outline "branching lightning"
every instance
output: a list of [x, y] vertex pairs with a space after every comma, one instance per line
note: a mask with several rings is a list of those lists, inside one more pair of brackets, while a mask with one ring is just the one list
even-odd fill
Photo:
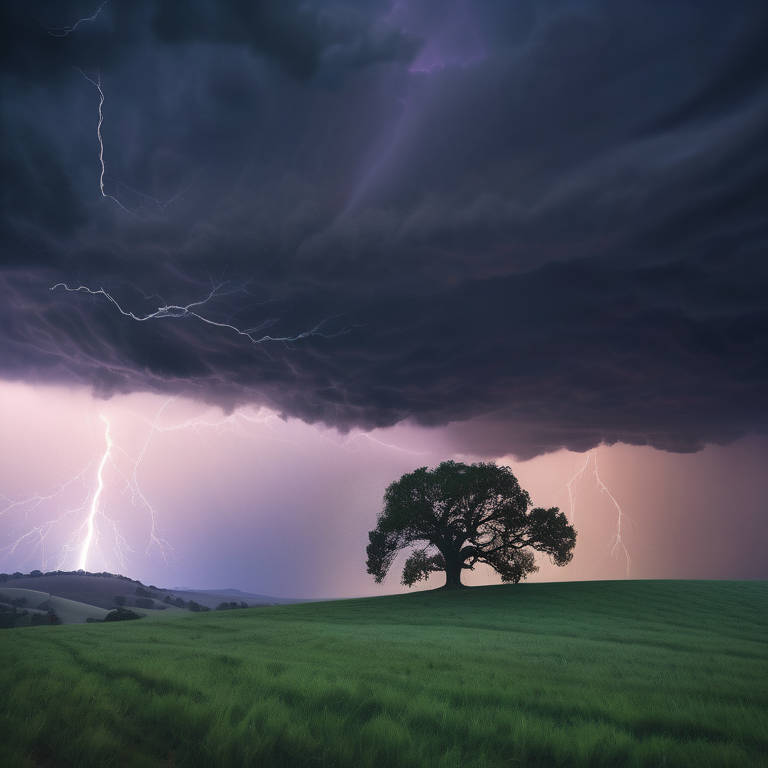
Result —
[[573, 485], [581, 479], [589, 463], [592, 453], [593, 452], [588, 452], [584, 463], [580, 470], [567, 482], [567, 487], [569, 502], [570, 518], [572, 523], [576, 523], [576, 509], [573, 492]]
[[201, 314], [197, 310], [218, 295], [221, 286], [215, 286], [204, 299], [184, 305], [165, 305], [146, 315], [139, 315], [124, 309], [104, 288], [92, 289], [85, 286], [70, 287], [64, 283], [58, 283], [51, 288], [52, 291], [61, 288], [69, 292], [83, 292], [96, 296], [101, 295], [113, 304], [122, 315], [138, 322], [143, 322], [167, 318], [192, 318], [209, 325], [230, 331], [247, 338], [253, 343], [259, 345], [268, 342], [293, 342], [310, 337], [317, 336], [325, 338], [333, 338], [347, 333], [351, 328], [346, 327], [340, 331], [330, 334], [324, 333], [320, 330], [328, 318], [315, 325], [312, 329], [293, 336], [273, 336], [266, 334], [260, 335], [265, 324], [252, 328], [241, 329], [230, 323], [213, 320]]
[[64, 37], [75, 31], [79, 25], [88, 22], [94, 22], [108, 1], [109, 0], [104, 0], [92, 16], [81, 19], [69, 26], [60, 27], [56, 28], [43, 24], [50, 35], [57, 37]]
[[[110, 421], [102, 414], [100, 418], [105, 426], [105, 447], [101, 455], [92, 457], [81, 470], [50, 494], [32, 493], [16, 501], [1, 496], [2, 505], [0, 516], [9, 520], [13, 514], [21, 518], [21, 526], [42, 506], [58, 506], [58, 511], [42, 522], [33, 524], [13, 541], [0, 550], [5, 557], [14, 556], [20, 548], [27, 551], [26, 561], [39, 554], [39, 563], [44, 570], [72, 567], [71, 558], [76, 557], [76, 568], [85, 570], [91, 562], [95, 547], [107, 563], [113, 555], [124, 569], [127, 556], [133, 550], [116, 519], [107, 514], [107, 491], [122, 489], [122, 494], [130, 493], [131, 507], [143, 510], [149, 517], [147, 553], [156, 546], [166, 563], [173, 554], [173, 547], [158, 534], [157, 512], [141, 489], [138, 477], [138, 470], [151, 437], [152, 430], [138, 458], [133, 458], [113, 440]], [[130, 469], [125, 471], [118, 462], [118, 457], [128, 462]], [[48, 540], [54, 537], [59, 541], [59, 547], [49, 546]], [[84, 488], [84, 497], [76, 490], [78, 485]], [[62, 529], [69, 532], [62, 535]], [[95, 467], [95, 477], [91, 474]]]
[[[335, 451], [356, 451], [367, 445], [396, 450], [409, 454], [418, 453], [381, 441], [366, 432], [336, 441], [315, 427], [308, 433], [304, 424], [287, 422], [266, 408], [242, 408], [226, 415], [211, 409], [202, 414], [178, 420], [168, 415], [169, 406], [179, 398], [167, 398], [152, 418], [135, 417], [147, 425], [146, 436], [132, 453], [119, 443], [120, 424], [111, 416], [100, 415], [103, 432], [96, 433], [102, 446], [77, 473], [46, 494], [31, 493], [15, 501], [0, 495], [0, 513], [6, 545], [0, 549], [0, 559], [13, 558], [19, 568], [23, 562], [43, 570], [64, 569], [101, 570], [100, 561], [110, 569], [115, 561], [124, 570], [131, 567], [135, 551], [145, 549], [144, 556], [158, 552], [167, 564], [176, 559], [174, 547], [165, 539], [160, 527], [162, 516], [155, 507], [140, 477], [150, 454], [150, 447], [164, 435], [191, 430], [211, 452], [221, 451], [221, 439], [209, 440], [211, 436], [228, 434], [254, 443], [267, 462], [279, 444], [306, 452], [311, 459], [332, 458]], [[136, 434], [135, 423], [129, 431]], [[307, 434], [315, 436], [307, 442]]]
[[622, 523], [624, 518], [631, 523], [635, 522], [621, 510], [621, 506], [600, 477], [598, 470], [597, 455], [597, 449], [588, 452], [583, 464], [567, 483], [567, 488], [569, 501], [570, 519], [572, 523], [576, 521], [576, 507], [574, 493], [574, 487], [583, 477], [591, 461], [592, 463], [596, 486], [601, 493], [606, 493], [616, 509], [617, 515], [615, 532], [609, 541], [610, 555], [616, 558], [620, 552], [624, 555], [626, 563], [626, 575], [629, 579], [632, 561], [628, 550], [622, 538]]
[[[64, 525], [68, 518], [75, 517], [86, 509], [88, 496], [83, 501], [47, 520], [40, 524], [36, 524], [1, 550], [7, 556], [13, 556], [20, 547], [31, 547], [30, 557], [40, 549], [40, 560], [44, 569], [52, 565], [55, 569], [63, 567], [69, 555], [76, 548], [68, 542], [53, 556], [46, 552], [47, 540], [53, 529], [60, 525]], [[11, 513], [19, 513], [26, 521], [38, 507], [44, 504], [52, 503], [64, 496], [78, 482], [87, 488], [87, 476], [96, 459], [92, 457], [78, 474], [59, 486], [58, 490], [48, 495], [32, 493], [14, 502], [5, 496], [1, 497], [4, 505], [0, 512], [0, 517], [9, 518]]]
[[628, 551], [621, 537], [622, 522], [622, 518], [626, 517], [631, 521], [623, 512], [620, 506], [614, 497], [600, 478], [598, 471], [597, 460], [597, 454], [594, 450], [594, 475], [598, 486], [601, 492], [606, 493], [613, 503], [618, 513], [616, 531], [608, 545], [612, 545], [611, 554], [613, 557], [617, 557], [620, 550], [623, 552], [626, 562], [626, 573], [628, 579], [630, 575], [631, 558]]

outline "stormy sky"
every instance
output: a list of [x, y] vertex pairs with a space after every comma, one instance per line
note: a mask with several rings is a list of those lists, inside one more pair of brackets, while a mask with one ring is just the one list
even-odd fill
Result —
[[[254, 0], [250, 2], [10, 2], [1, 6], [2, 214], [0, 221], [0, 372], [5, 416], [27, 389], [92, 397], [96, 409], [141, 396], [180, 399], [191, 409], [213, 407], [223, 418], [260, 407], [306, 435], [398, 435], [407, 451], [411, 440], [430, 442], [425, 459], [393, 464], [372, 496], [407, 469], [455, 456], [522, 461], [595, 450], [630, 456], [705, 463], [720, 450], [725, 466], [744, 465], [743, 455], [768, 457], [768, 265], [768, 59], [764, 51], [768, 6], [761, 0], [675, 2], [595, 0]], [[768, 494], [753, 489], [755, 515], [768, 506]], [[2, 450], [11, 451], [18, 433], [7, 429]], [[720, 504], [706, 519], [725, 520]], [[48, 394], [63, 410], [67, 397]], [[332, 503], [319, 517], [333, 519]]]

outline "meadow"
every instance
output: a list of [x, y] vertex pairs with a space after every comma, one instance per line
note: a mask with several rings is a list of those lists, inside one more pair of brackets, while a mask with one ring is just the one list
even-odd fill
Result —
[[406, 766], [421, 767], [520, 766], [768, 766], [768, 582], [631, 581], [512, 585], [199, 614], [152, 615], [140, 621], [14, 629], [0, 633], [0, 752], [4, 766]]

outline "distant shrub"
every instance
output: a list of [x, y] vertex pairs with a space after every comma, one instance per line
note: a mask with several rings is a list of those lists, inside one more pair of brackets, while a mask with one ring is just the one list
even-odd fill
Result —
[[27, 599], [24, 597], [13, 598], [3, 594], [0, 594], [0, 602], [5, 603], [11, 605], [14, 609], [25, 606], [27, 603]]
[[114, 597], [114, 602], [119, 606], [124, 606], [126, 602], [126, 597], [122, 595], [119, 595]]
[[202, 605], [192, 600], [190, 600], [188, 604], [188, 610], [195, 612], [203, 612], [208, 611], [211, 609], [207, 606]]
[[23, 618], [28, 616], [28, 611], [23, 611], [19, 612], [14, 610], [15, 611], [0, 611], [0, 629], [13, 628], [21, 624]]
[[42, 571], [35, 569], [30, 572], [29, 577], [34, 578], [42, 577], [44, 575]]
[[139, 619], [142, 617], [130, 610], [122, 607], [118, 607], [112, 611], [104, 618], [104, 622], [108, 622], [130, 620]]
[[32, 626], [47, 625], [58, 625], [62, 624], [62, 620], [53, 610], [49, 610], [46, 614], [33, 613], [31, 616], [30, 623]]
[[135, 606], [140, 608], [149, 609], [153, 608], [155, 602], [150, 598], [144, 597], [140, 597], [135, 599]]

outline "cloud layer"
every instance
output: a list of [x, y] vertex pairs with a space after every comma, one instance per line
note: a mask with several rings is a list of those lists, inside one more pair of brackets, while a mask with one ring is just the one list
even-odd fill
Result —
[[109, 0], [100, 9], [80, 3], [3, 3], [2, 36], [3, 135], [0, 288], [0, 374], [4, 379], [85, 384], [104, 395], [132, 390], [177, 393], [230, 407], [251, 401], [295, 417], [339, 427], [448, 423], [457, 442], [478, 454], [532, 455], [565, 446], [577, 451], [615, 440], [684, 452], [768, 428], [768, 275], [765, 259], [768, 200], [768, 67], [763, 51], [768, 9], [761, 1], [689, 3], [583, 1], [365, 2], [133, 3]]

